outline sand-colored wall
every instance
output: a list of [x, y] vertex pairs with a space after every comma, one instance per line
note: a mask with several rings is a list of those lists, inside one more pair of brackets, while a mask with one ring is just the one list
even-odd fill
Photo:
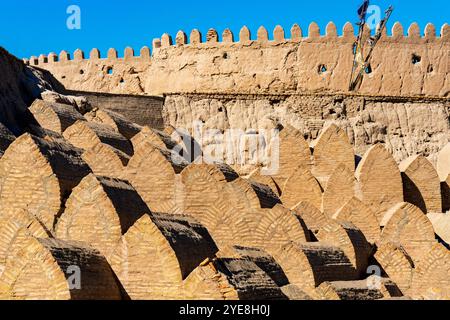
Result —
[[[275, 28], [273, 38], [269, 39], [267, 30], [261, 27], [253, 37], [245, 26], [235, 38], [230, 30], [225, 30], [220, 40], [214, 28], [208, 31], [205, 43], [199, 31], [195, 30], [188, 36], [180, 30], [174, 40], [167, 34], [153, 41], [152, 52], [145, 46], [137, 57], [130, 47], [125, 50], [124, 58], [119, 58], [116, 49], [109, 50], [106, 58], [102, 59], [98, 50], [94, 48], [88, 57], [78, 49], [71, 58], [64, 50], [57, 59], [56, 54], [31, 58], [28, 64], [49, 70], [67, 89], [115, 93], [159, 95], [165, 93], [195, 92], [248, 93], [287, 93], [311, 91], [347, 92], [353, 58], [352, 47], [355, 39], [353, 26], [348, 22], [339, 35], [335, 23], [329, 23], [323, 36], [317, 24], [312, 23], [305, 34], [296, 24], [292, 29], [290, 39], [287, 39], [286, 32], [279, 26]], [[372, 72], [365, 77], [360, 90], [363, 94], [407, 96], [413, 95], [448, 96], [450, 92], [450, 27], [446, 24], [439, 31], [431, 23], [422, 31], [417, 24], [411, 25], [406, 33], [402, 25], [396, 22], [390, 35], [385, 34], [375, 49], [371, 64]], [[413, 56], [421, 57], [419, 63], [413, 64]], [[327, 72], [319, 72], [323, 64]], [[112, 69], [112, 74], [107, 73]]]
[[[238, 129], [244, 132], [266, 129], [270, 130], [279, 124], [292, 126], [298, 129], [309, 142], [317, 138], [325, 127], [333, 123], [344, 129], [357, 154], [361, 156], [373, 145], [380, 142], [384, 143], [396, 160], [400, 161], [412, 155], [421, 154], [427, 156], [437, 153], [449, 142], [449, 121], [450, 99], [382, 97], [352, 95], [322, 94], [274, 95], [179, 94], [167, 95], [163, 109], [164, 124], [186, 129], [192, 133], [194, 125], [201, 123], [203, 129], [216, 129], [220, 132], [230, 129]], [[215, 144], [212, 140], [207, 143]]]

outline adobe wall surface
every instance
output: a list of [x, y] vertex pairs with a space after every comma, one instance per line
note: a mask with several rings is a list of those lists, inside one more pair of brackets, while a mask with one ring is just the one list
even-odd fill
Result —
[[[308, 141], [316, 139], [324, 128], [333, 123], [344, 129], [354, 147], [356, 154], [361, 156], [374, 144], [383, 143], [398, 162], [412, 155], [421, 154], [428, 156], [435, 154], [447, 144], [450, 138], [449, 123], [450, 99], [376, 97], [340, 94], [259, 95], [193, 94], [175, 95], [167, 95], [163, 110], [164, 123], [179, 128], [184, 128], [192, 132], [193, 126], [197, 126], [201, 123], [202, 128], [223, 131], [230, 129], [239, 129], [246, 133], [264, 129], [269, 130], [280, 124], [292, 126], [300, 130]], [[203, 143], [216, 143], [207, 141]]]
[[138, 96], [70, 91], [69, 94], [85, 96], [93, 108], [108, 109], [119, 113], [139, 124], [159, 129], [169, 126], [187, 130], [193, 135], [193, 128], [201, 123], [203, 128], [224, 131], [230, 129], [239, 129], [245, 132], [264, 129], [270, 130], [279, 124], [292, 126], [300, 130], [308, 141], [316, 139], [327, 124], [334, 123], [345, 130], [358, 155], [362, 155], [375, 143], [385, 143], [387, 148], [398, 162], [416, 154], [432, 156], [442, 149], [450, 139], [449, 121], [450, 111], [450, 99], [442, 98], [377, 96], [327, 93], [299, 94], [205, 94], [198, 93], [180, 94], [169, 94], [164, 98], [152, 96]]
[[164, 99], [165, 98], [152, 96], [128, 95], [111, 94], [105, 93], [90, 92], [68, 91], [69, 95], [82, 96], [86, 98], [92, 108], [107, 109], [123, 115], [129, 120], [140, 125], [146, 125], [158, 129], [164, 129], [163, 109]]
[[[67, 52], [62, 52], [58, 58], [56, 54], [30, 58], [30, 64], [50, 71], [67, 89], [75, 90], [130, 94], [160, 95], [166, 93], [190, 93], [194, 92], [271, 94], [278, 93], [295, 93], [309, 91], [347, 92], [353, 58], [352, 47], [355, 40], [353, 25], [345, 24], [341, 36], [332, 22], [328, 25], [323, 37], [316, 23], [312, 23], [306, 35], [296, 24], [292, 29], [289, 40], [281, 27], [275, 27], [273, 40], [269, 40], [267, 29], [260, 28], [255, 36], [250, 36], [250, 31], [244, 26], [236, 40], [230, 30], [225, 30], [220, 40], [216, 31], [212, 29], [206, 34], [206, 43], [199, 32], [195, 30], [188, 36], [180, 31], [174, 40], [167, 34], [153, 42], [152, 54], [146, 46], [137, 57], [131, 48], [126, 48], [124, 58], [119, 58], [116, 49], [110, 49], [106, 58], [102, 59], [97, 49], [92, 50], [88, 58], [80, 49], [75, 52], [72, 60]], [[390, 36], [384, 35], [375, 49], [371, 65], [372, 73], [366, 75], [359, 92], [363, 94], [399, 96], [419, 95], [448, 97], [450, 93], [450, 27], [446, 24], [437, 33], [435, 27], [429, 23], [422, 33], [417, 24], [410, 25], [406, 36], [402, 24], [396, 23]], [[413, 63], [413, 57], [419, 58], [421, 62]], [[321, 71], [323, 65], [326, 69], [325, 73]]]

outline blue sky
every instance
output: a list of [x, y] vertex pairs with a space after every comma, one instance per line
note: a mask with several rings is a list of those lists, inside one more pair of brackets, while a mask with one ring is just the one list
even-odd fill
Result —
[[[192, 29], [197, 28], [204, 34], [211, 27], [216, 28], [220, 34], [225, 28], [229, 28], [237, 35], [242, 25], [248, 25], [254, 38], [259, 25], [264, 25], [271, 35], [274, 27], [279, 24], [285, 28], [288, 38], [291, 25], [297, 22], [306, 32], [310, 21], [316, 21], [323, 31], [328, 21], [334, 21], [340, 31], [346, 21], [356, 22], [357, 18], [356, 12], [362, 0], [322, 0], [302, 1], [298, 0], [278, 1], [231, 0], [219, 1], [208, 0], [190, 1], [174, 0], [170, 1], [120, 0], [99, 1], [89, 0], [49, 0], [43, 1], [16, 0], [2, 2], [0, 9], [0, 45], [19, 57], [28, 57], [42, 53], [59, 52], [63, 49], [72, 52], [79, 47], [87, 53], [94, 47], [99, 48], [103, 57], [109, 47], [114, 47], [121, 53], [126, 46], [131, 46], [137, 51], [144, 45], [151, 46], [152, 39], [160, 36], [166, 32], [174, 36], [179, 29], [189, 34]], [[450, 0], [373, 0], [370, 2], [384, 9], [393, 4], [396, 10], [393, 15], [391, 24], [395, 21], [399, 21], [405, 26], [405, 33], [411, 22], [418, 22], [422, 29], [429, 22], [434, 23], [439, 32], [443, 23], [450, 23]], [[70, 30], [65, 26], [68, 16], [66, 12], [68, 5], [78, 5], [81, 9], [82, 30]]]

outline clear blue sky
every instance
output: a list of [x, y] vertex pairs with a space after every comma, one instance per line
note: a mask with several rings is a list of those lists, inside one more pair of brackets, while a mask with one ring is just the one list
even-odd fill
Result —
[[[109, 47], [115, 47], [121, 54], [126, 46], [131, 46], [137, 51], [144, 45], [151, 46], [152, 39], [166, 32], [175, 37], [177, 30], [184, 30], [188, 35], [192, 29], [197, 28], [204, 34], [211, 27], [216, 28], [220, 35], [224, 28], [229, 28], [237, 35], [242, 25], [248, 25], [254, 37], [259, 26], [264, 24], [271, 36], [274, 26], [279, 24], [284, 27], [288, 36], [292, 24], [298, 23], [306, 32], [310, 21], [316, 21], [323, 31], [328, 21], [334, 21], [340, 30], [346, 21], [356, 22], [357, 18], [356, 12], [362, 0], [294, 0], [282, 1], [227, 0], [221, 1], [207, 0], [168, 0], [164, 1], [156, 0], [47, 0], [43, 1], [21, 0], [3, 1], [0, 8], [0, 45], [19, 57], [28, 57], [32, 55], [47, 54], [52, 51], [59, 53], [62, 49], [72, 52], [79, 47], [87, 53], [94, 47], [100, 48], [103, 57]], [[385, 9], [392, 3], [396, 9], [391, 21], [399, 21], [404, 25], [405, 31], [412, 22], [418, 22], [422, 29], [429, 22], [434, 23], [439, 32], [442, 25], [450, 22], [450, 0], [372, 0], [371, 4], [376, 4]], [[66, 26], [67, 15], [66, 10], [69, 5], [79, 5], [82, 11], [82, 30], [69, 30]]]

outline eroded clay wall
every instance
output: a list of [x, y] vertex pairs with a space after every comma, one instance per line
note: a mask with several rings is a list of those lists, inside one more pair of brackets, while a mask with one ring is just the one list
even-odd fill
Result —
[[163, 106], [164, 102], [164, 98], [160, 97], [137, 95], [125, 95], [91, 92], [83, 92], [69, 91], [70, 95], [81, 96], [86, 98], [92, 108], [107, 109], [118, 113], [125, 116], [129, 120], [139, 125], [144, 125], [159, 129], [164, 129], [164, 121], [162, 115]]
[[[312, 91], [347, 92], [353, 58], [352, 47], [355, 40], [353, 25], [346, 23], [340, 36], [334, 23], [327, 24], [325, 35], [321, 36], [318, 24], [312, 23], [305, 35], [297, 24], [293, 26], [289, 40], [281, 27], [276, 27], [269, 41], [268, 31], [261, 27], [253, 37], [245, 26], [236, 39], [230, 30], [225, 30], [220, 40], [217, 32], [213, 29], [209, 30], [205, 40], [196, 29], [188, 36], [180, 30], [174, 40], [167, 34], [153, 41], [153, 51], [144, 46], [139, 56], [135, 56], [132, 49], [126, 48], [124, 58], [119, 58], [116, 49], [110, 49], [106, 58], [102, 59], [98, 50], [94, 48], [88, 58], [78, 49], [72, 59], [64, 50], [58, 58], [56, 54], [31, 58], [28, 63], [51, 71], [54, 75], [67, 89], [76, 90], [116, 93], [160, 95], [166, 93], [200, 92], [205, 93], [289, 93]], [[410, 26], [406, 35], [401, 24], [395, 23], [391, 35], [384, 34], [374, 53], [371, 65], [372, 72], [365, 77], [359, 92], [364, 94], [406, 96], [417, 95], [448, 97], [450, 91], [450, 27], [446, 23], [438, 33], [431, 23], [422, 31], [416, 23]]]
[[[250, 133], [259, 130], [269, 130], [280, 124], [284, 126], [290, 125], [300, 130], [308, 142], [316, 139], [324, 128], [333, 123], [344, 129], [354, 147], [355, 153], [361, 156], [374, 144], [383, 143], [398, 162], [414, 154], [433, 155], [443, 148], [449, 141], [449, 120], [450, 103], [448, 99], [436, 98], [363, 97], [356, 95], [317, 94], [265, 95], [183, 94], [167, 95], [163, 110], [164, 123], [179, 128], [184, 128], [193, 134], [193, 127], [201, 126], [205, 130], [211, 129], [223, 132], [229, 129], [237, 129]], [[208, 141], [203, 143], [217, 143]]]

